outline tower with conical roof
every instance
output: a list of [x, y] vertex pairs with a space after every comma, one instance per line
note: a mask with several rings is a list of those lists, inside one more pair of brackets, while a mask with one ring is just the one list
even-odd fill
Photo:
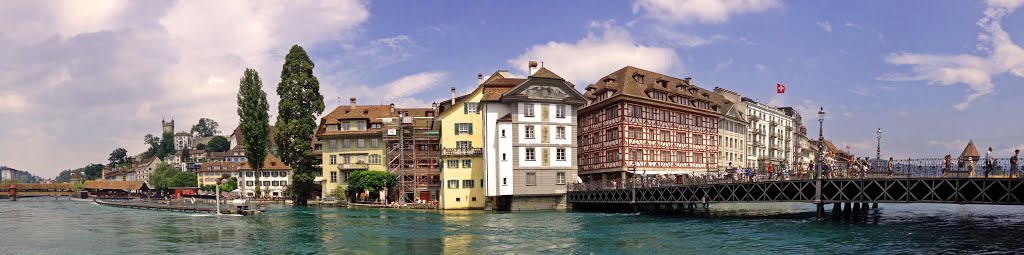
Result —
[[973, 142], [971, 139], [963, 151], [960, 156], [960, 159], [967, 160], [965, 159], [970, 158], [976, 162], [977, 162], [980, 157], [980, 155]]

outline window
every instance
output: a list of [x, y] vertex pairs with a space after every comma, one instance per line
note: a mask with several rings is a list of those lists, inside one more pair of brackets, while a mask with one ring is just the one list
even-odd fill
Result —
[[458, 160], [448, 160], [447, 163], [447, 167], [450, 168], [458, 168]]
[[474, 180], [463, 180], [462, 185], [463, 183], [463, 188], [474, 188]]
[[271, 186], [280, 186], [279, 184], [281, 183], [278, 181], [272, 181], [271, 184]]
[[502, 153], [502, 161], [506, 161], [507, 160], [506, 155], [506, 153]]
[[565, 176], [565, 172], [557, 172], [556, 175], [556, 184], [558, 185], [562, 185], [566, 184]]
[[379, 140], [377, 139], [372, 139], [370, 140], [371, 142], [371, 147], [375, 148], [379, 147]]
[[[448, 188], [451, 189], [458, 189], [459, 187], [459, 185], [458, 180], [448, 180]], [[457, 200], [458, 202], [458, 197]]]
[[566, 139], [566, 128], [560, 126], [556, 128], [556, 139]]
[[347, 122], [342, 122], [342, 130], [349, 130], [350, 128], [350, 123], [346, 121]]
[[533, 117], [535, 116], [534, 111], [534, 104], [526, 103], [528, 104], [524, 104], [524, 116], [527, 117]]
[[253, 172], [246, 172], [246, 177], [253, 177]]
[[251, 181], [246, 181], [246, 184], [244, 185], [249, 186], [253, 186], [253, 183], [255, 182]]
[[464, 103], [464, 113], [479, 113], [479, 103], [474, 102], [472, 103]]
[[502, 185], [505, 186], [507, 185], [507, 178], [502, 178]]
[[566, 159], [566, 149], [564, 148], [557, 148], [556, 151], [556, 160], [559, 161], [565, 161]]
[[279, 173], [278, 171], [275, 171], [271, 172], [271, 177], [279, 177]]
[[526, 173], [526, 186], [536, 186], [536, 173], [534, 172], [530, 172]]
[[338, 129], [337, 125], [327, 125], [326, 127], [328, 131], [337, 131]]
[[534, 126], [530, 125], [526, 125], [528, 126], [525, 126], [525, 137], [528, 139], [534, 139], [535, 137], [535, 133]]
[[371, 123], [371, 128], [376, 129], [380, 129], [382, 126], [382, 124], [378, 123], [373, 123], [372, 125]]
[[694, 159], [696, 163], [703, 163], [703, 153], [694, 153]]
[[468, 149], [472, 148], [472, 142], [470, 141], [457, 141], [456, 144], [456, 148], [463, 149]]
[[556, 105], [556, 118], [565, 118], [566, 110], [566, 109], [565, 105]]
[[347, 182], [349, 178], [351, 172], [343, 172], [342, 177], [343, 177], [343, 181]]
[[455, 125], [457, 135], [466, 134], [472, 135], [472, 123], [456, 123]]
[[343, 148], [350, 148], [351, 146], [351, 141], [348, 139], [344, 139], [343, 142]]
[[376, 154], [370, 154], [369, 157], [368, 163], [371, 164], [379, 164], [381, 163], [381, 159], [380, 155]]
[[280, 185], [282, 186], [286, 186], [288, 185], [287, 182], [288, 181], [280, 181]]
[[351, 162], [351, 156], [347, 155], [343, 156], [343, 163], [346, 164], [350, 164]]
[[693, 136], [693, 142], [695, 145], [699, 145], [703, 144], [703, 140], [701, 135], [695, 134]]
[[643, 131], [641, 128], [635, 127], [631, 127], [630, 129], [629, 127], [629, 132], [628, 134], [629, 138], [638, 139], [644, 138], [643, 137]]
[[262, 182], [262, 186], [271, 186], [270, 183], [271, 185], [270, 181], [260, 181]]
[[501, 131], [501, 137], [504, 138], [506, 137], [506, 131], [507, 130], [503, 129]]
[[288, 173], [289, 172], [283, 171], [281, 172], [280, 173], [280, 177], [287, 177]]
[[357, 147], [360, 148], [364, 148], [366, 144], [365, 143], [365, 139], [357, 139]]
[[630, 155], [630, 160], [634, 160], [635, 161], [639, 160], [643, 160], [643, 150], [637, 149], [632, 149]]
[[366, 123], [361, 121], [357, 122], [358, 126], [357, 124], [358, 130], [360, 130], [361, 131], [366, 129]]
[[463, 165], [463, 168], [471, 168], [472, 164], [472, 160], [464, 160], [462, 161]]
[[526, 161], [534, 161], [536, 160], [535, 155], [535, 148], [527, 148], [525, 149], [526, 153]]
[[337, 140], [329, 140], [329, 149], [337, 149]]

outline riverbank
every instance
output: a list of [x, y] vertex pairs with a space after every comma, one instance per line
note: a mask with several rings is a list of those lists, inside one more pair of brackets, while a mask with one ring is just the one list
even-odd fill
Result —
[[124, 208], [166, 211], [185, 212], [221, 214], [251, 215], [260, 214], [259, 210], [250, 210], [248, 205], [222, 204], [219, 208], [216, 203], [210, 204], [201, 201], [197, 203], [193, 200], [182, 199], [172, 200], [133, 199], [104, 199], [98, 198], [91, 201], [101, 205]]

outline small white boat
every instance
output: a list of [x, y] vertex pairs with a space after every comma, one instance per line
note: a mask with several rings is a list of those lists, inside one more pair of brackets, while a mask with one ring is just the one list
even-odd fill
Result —
[[232, 201], [231, 199], [231, 204], [246, 204], [247, 202], [247, 200], [245, 199], [233, 199]]

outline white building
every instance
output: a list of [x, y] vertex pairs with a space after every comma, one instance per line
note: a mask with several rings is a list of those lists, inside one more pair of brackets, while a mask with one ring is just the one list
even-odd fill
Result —
[[256, 174], [248, 163], [244, 163], [239, 169], [238, 180], [239, 188], [245, 197], [254, 197], [256, 187], [259, 186], [263, 197], [284, 198], [288, 196], [287, 191], [288, 186], [291, 182], [292, 173], [292, 169], [279, 160], [279, 159], [271, 154], [268, 154], [265, 159], [257, 182]]
[[793, 164], [794, 146], [792, 133], [795, 129], [795, 121], [783, 111], [775, 107], [763, 104], [745, 97], [741, 100], [746, 104], [747, 120], [749, 121], [748, 130], [747, 163], [751, 168], [761, 171], [766, 170], [769, 163], [776, 169], [782, 164], [786, 165], [788, 170]]
[[737, 169], [741, 169], [747, 167], [747, 141], [748, 125], [746, 105], [738, 93], [728, 90], [716, 87], [714, 91], [733, 103], [724, 110], [724, 115], [719, 117], [718, 133], [719, 151], [719, 170], [725, 170], [730, 164]]
[[509, 78], [506, 72], [498, 71], [480, 86], [485, 86], [481, 109], [484, 113], [483, 120], [485, 194], [490, 208], [500, 210], [565, 209], [565, 196], [567, 184], [576, 182], [578, 165], [577, 160], [577, 131], [576, 110], [587, 101], [570, 83], [543, 67], [536, 69], [535, 65], [531, 65], [531, 75], [526, 79]]
[[175, 151], [176, 150], [180, 151], [187, 148], [189, 149], [193, 149], [193, 138], [192, 134], [184, 132], [180, 132], [173, 135]]
[[148, 184], [149, 178], [158, 165], [164, 161], [156, 157], [151, 157], [138, 162], [133, 165], [133, 171], [126, 174], [126, 181], [140, 181], [144, 182]]

